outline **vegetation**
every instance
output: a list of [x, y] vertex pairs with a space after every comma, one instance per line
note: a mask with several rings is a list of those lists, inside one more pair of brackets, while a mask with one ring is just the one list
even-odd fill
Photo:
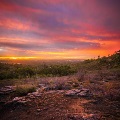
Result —
[[20, 85], [16, 87], [16, 91], [15, 91], [18, 97], [19, 96], [23, 96], [28, 94], [29, 93], [35, 92], [36, 91], [36, 87], [32, 85]]
[[30, 65], [14, 64], [0, 63], [0, 80], [7, 79], [14, 79], [18, 78], [16, 79], [20, 78], [18, 79], [25, 78], [29, 78], [39, 76], [64, 76], [72, 74], [76, 72], [76, 69], [71, 65], [64, 65], [66, 64], [62, 65], [63, 64], [57, 65], [59, 64], [55, 65], [57, 64], [53, 65], [47, 65], [45, 64], [36, 66]]
[[79, 79], [83, 79], [86, 70], [88, 71], [108, 69], [115, 69], [119, 71], [120, 67], [120, 50], [116, 52], [112, 55], [107, 56], [109, 57], [100, 57], [99, 55], [97, 59], [89, 59], [82, 62], [71, 64], [72, 63], [54, 64], [48, 64], [34, 65], [30, 65], [16, 64], [0, 63], [0, 80], [7, 79], [16, 79], [27, 78], [43, 76], [65, 76], [73, 74], [79, 71], [81, 74], [81, 78]]

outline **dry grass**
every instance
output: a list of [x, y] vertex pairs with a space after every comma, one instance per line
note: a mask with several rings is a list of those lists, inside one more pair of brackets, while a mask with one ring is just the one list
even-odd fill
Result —
[[24, 84], [26, 85], [20, 85], [16, 87], [16, 94], [19, 96], [23, 96], [29, 94], [27, 93], [35, 92], [36, 91], [36, 87], [34, 85], [30, 85]]

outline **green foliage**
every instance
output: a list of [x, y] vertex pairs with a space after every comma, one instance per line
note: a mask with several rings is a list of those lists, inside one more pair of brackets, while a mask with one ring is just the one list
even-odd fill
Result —
[[74, 69], [73, 70], [71, 66], [67, 65], [49, 65], [51, 66], [46, 66], [40, 69], [38, 73], [38, 74], [42, 75], [40, 74], [47, 75], [59, 76], [63, 76], [75, 73], [76, 71]]
[[113, 64], [113, 67], [118, 67], [119, 66], [120, 68], [120, 50], [116, 52], [108, 58], [110, 58], [110, 63]]
[[21, 65], [13, 64], [0, 63], [0, 80], [6, 79], [10, 79], [19, 78], [31, 77], [35, 75], [35, 71], [32, 66], [25, 66]]
[[34, 86], [30, 85], [20, 85], [22, 86], [17, 86], [16, 90], [16, 94], [19, 96], [23, 96], [28, 94], [29, 93], [35, 92], [36, 90], [36, 88]]
[[106, 56], [100, 57], [99, 55], [97, 59], [90, 59], [86, 60], [79, 64], [79, 68], [81, 69], [88, 70], [96, 70], [109, 69], [120, 68], [120, 50], [116, 52], [112, 55], [107, 57]]
[[31, 77], [36, 74], [35, 73], [34, 69], [32, 69], [32, 68], [27, 66], [27, 67], [18, 68], [17, 71], [17, 72], [19, 75], [19, 77]]
[[48, 65], [44, 64], [37, 66], [29, 65], [25, 65], [19, 64], [21, 65], [13, 64], [0, 63], [0, 80], [7, 79], [25, 78], [29, 78], [37, 76], [43, 76], [41, 77], [47, 76], [51, 77], [52, 76], [64, 76], [72, 74], [76, 72], [76, 71], [75, 67], [71, 65], [61, 64]]

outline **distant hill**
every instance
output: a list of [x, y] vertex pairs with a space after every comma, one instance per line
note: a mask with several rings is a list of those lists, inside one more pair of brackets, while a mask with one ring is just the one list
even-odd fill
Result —
[[106, 57], [107, 56], [101, 57], [99, 55], [97, 59], [90, 59], [86, 60], [81, 63], [80, 62], [80, 67], [81, 69], [94, 70], [105, 69], [120, 68], [120, 50], [118, 51], [117, 51], [113, 54], [111, 55], [109, 55]]

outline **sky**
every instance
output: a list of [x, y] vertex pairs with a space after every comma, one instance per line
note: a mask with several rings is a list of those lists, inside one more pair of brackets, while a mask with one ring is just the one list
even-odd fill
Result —
[[101, 56], [106, 56], [115, 52], [120, 49], [120, 0], [0, 0], [0, 57], [30, 57], [34, 57], [42, 59], [82, 59], [95, 58], [100, 55]]

